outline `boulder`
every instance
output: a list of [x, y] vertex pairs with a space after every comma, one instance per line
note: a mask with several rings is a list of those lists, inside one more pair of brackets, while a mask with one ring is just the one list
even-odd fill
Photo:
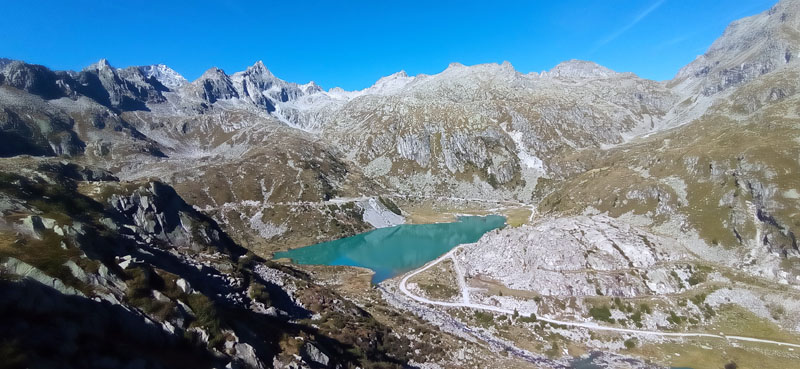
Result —
[[22, 230], [26, 233], [33, 236], [38, 239], [41, 239], [43, 232], [46, 228], [41, 217], [34, 215], [30, 215], [22, 220]]
[[176, 281], [177, 286], [185, 293], [190, 294], [194, 292], [194, 291], [189, 283], [189, 282], [182, 278], [181, 278]]
[[309, 362], [315, 363], [324, 367], [328, 367], [329, 361], [330, 361], [329, 357], [318, 348], [314, 345], [310, 343], [306, 343], [301, 350], [301, 356], [305, 360]]

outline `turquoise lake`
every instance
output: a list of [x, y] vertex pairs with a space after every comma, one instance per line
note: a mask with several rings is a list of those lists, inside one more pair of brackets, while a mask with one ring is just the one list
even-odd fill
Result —
[[505, 217], [493, 215], [483, 217], [479, 216], [459, 217], [457, 222], [449, 223], [402, 225], [379, 229], [345, 238], [274, 254], [274, 259], [287, 258], [298, 264], [349, 266], [365, 267], [375, 272], [371, 282], [377, 283], [420, 267], [433, 260], [460, 244], [476, 242], [484, 233], [505, 226]]

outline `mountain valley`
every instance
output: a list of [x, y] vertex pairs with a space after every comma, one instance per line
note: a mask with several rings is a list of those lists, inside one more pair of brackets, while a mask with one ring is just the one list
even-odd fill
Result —
[[[652, 81], [586, 61], [568, 60], [545, 72], [522, 74], [509, 63], [466, 66], [455, 62], [435, 75], [395, 73], [358, 92], [290, 82], [275, 77], [262, 61], [232, 75], [213, 67], [191, 82], [164, 64], [117, 68], [104, 59], [79, 71], [58, 71], [17, 60], [0, 59], [0, 351], [7, 362], [0, 367], [45, 367], [416, 368], [646, 368], [691, 367], [788, 368], [800, 365], [800, 61], [800, 0], [782, 0], [767, 11], [732, 23], [707, 51], [667, 81]], [[273, 254], [392, 226], [454, 221], [459, 215], [505, 215], [507, 226], [488, 232], [475, 243], [460, 245], [421, 268], [372, 285], [370, 269], [344, 266], [298, 265]]]

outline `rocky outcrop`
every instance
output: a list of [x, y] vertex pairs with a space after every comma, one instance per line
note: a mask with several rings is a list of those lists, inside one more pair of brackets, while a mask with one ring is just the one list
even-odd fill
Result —
[[670, 278], [670, 272], [675, 267], [662, 263], [677, 259], [680, 254], [673, 249], [672, 242], [608, 217], [597, 216], [593, 217], [576, 217], [542, 220], [534, 224], [487, 234], [478, 243], [465, 246], [463, 251], [457, 254], [459, 264], [464, 266], [466, 276], [488, 278], [499, 282], [512, 289], [534, 291], [542, 295], [558, 297], [606, 295], [632, 297], [676, 292], [680, 290], [681, 281]]
[[195, 251], [212, 250], [242, 253], [225, 234], [206, 217], [198, 212], [186, 203], [171, 187], [159, 182], [151, 182], [128, 194], [122, 195], [113, 194], [108, 200], [111, 206], [124, 217], [131, 220], [136, 231], [146, 240], [157, 240], [178, 247], [191, 249]]

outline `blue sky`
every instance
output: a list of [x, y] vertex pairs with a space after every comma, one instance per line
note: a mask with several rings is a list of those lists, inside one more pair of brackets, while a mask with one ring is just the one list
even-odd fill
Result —
[[633, 72], [645, 78], [660, 80], [669, 79], [683, 66], [702, 53], [720, 35], [730, 21], [768, 9], [777, 0], [624, 0], [434, 1], [262, 1], [206, 0], [184, 1], [64, 0], [56, 1], [7, 1], [3, 8], [3, 26], [0, 32], [0, 56], [45, 65], [54, 69], [78, 69], [106, 57], [116, 67], [165, 63], [192, 81], [210, 67], [217, 66], [232, 74], [261, 59], [280, 79], [302, 83], [313, 80], [326, 88], [364, 89], [382, 76], [404, 69], [410, 74], [441, 72], [451, 61], [468, 64], [509, 61], [521, 72], [543, 71], [566, 59], [591, 60], [615, 70]]

